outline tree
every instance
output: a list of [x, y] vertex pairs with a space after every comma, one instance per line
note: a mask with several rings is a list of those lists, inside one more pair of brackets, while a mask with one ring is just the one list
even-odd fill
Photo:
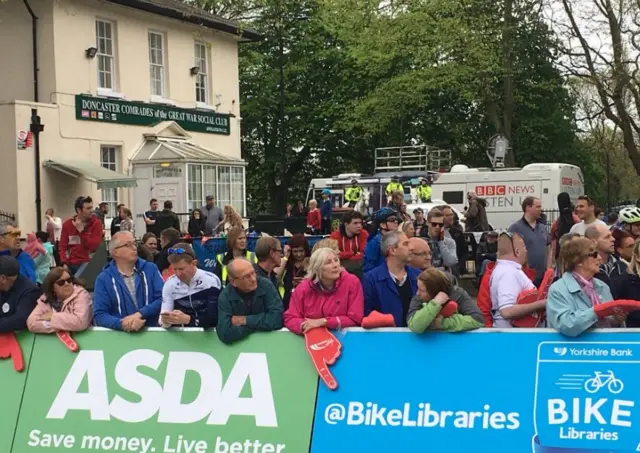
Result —
[[550, 7], [551, 14], [550, 18], [561, 41], [558, 48], [564, 58], [559, 63], [567, 75], [579, 79], [592, 86], [595, 94], [590, 101], [594, 106], [587, 119], [605, 118], [620, 131], [622, 142], [636, 173], [640, 175], [640, 151], [638, 147], [640, 100], [639, 69], [640, 37], [640, 2], [636, 0], [587, 0], [580, 2], [561, 0], [561, 7]]

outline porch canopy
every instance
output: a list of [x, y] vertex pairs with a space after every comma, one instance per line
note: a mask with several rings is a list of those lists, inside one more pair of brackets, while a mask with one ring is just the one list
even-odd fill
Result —
[[71, 176], [88, 180], [97, 184], [98, 189], [126, 188], [137, 187], [137, 178], [129, 176], [110, 170], [92, 162], [82, 161], [55, 159], [57, 160], [46, 160], [42, 165], [47, 168], [52, 168]]

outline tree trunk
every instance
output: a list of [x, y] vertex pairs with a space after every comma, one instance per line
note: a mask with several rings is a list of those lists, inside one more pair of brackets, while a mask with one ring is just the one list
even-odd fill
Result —
[[[515, 111], [514, 86], [514, 57], [512, 48], [514, 40], [515, 22], [513, 14], [513, 0], [505, 0], [504, 7], [504, 24], [502, 36], [503, 56], [503, 111], [502, 132], [511, 144], [512, 138], [512, 122]], [[512, 147], [508, 151], [505, 157], [505, 167], [515, 167], [515, 159]]]

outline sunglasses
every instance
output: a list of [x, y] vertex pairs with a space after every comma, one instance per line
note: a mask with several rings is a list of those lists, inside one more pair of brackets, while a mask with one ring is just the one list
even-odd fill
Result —
[[386, 219], [386, 222], [389, 223], [389, 222], [394, 223], [398, 223], [398, 221], [399, 221], [397, 217], [390, 217]]
[[58, 280], [55, 282], [57, 286], [62, 287], [66, 285], [67, 284], [72, 284], [73, 282], [73, 277], [70, 277], [66, 279], [62, 279]]
[[444, 223], [438, 222], [431, 222], [431, 226], [435, 228], [436, 227], [443, 227], [444, 225]]
[[19, 237], [21, 234], [21, 230], [15, 230], [13, 231], [4, 233], [2, 236]]
[[585, 255], [587, 257], [594, 258], [594, 259], [598, 258], [599, 254], [600, 253], [596, 250], [593, 251]]
[[171, 255], [183, 255], [185, 254], [192, 257], [192, 259], [196, 257], [189, 251], [183, 248], [173, 248], [173, 247], [168, 249], [168, 254]]

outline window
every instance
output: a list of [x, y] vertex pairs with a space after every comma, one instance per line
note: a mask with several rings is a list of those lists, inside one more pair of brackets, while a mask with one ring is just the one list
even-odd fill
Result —
[[444, 191], [443, 194], [443, 201], [448, 204], [463, 204], [464, 202], [464, 192], [462, 191]]
[[102, 20], [96, 20], [96, 43], [97, 51], [96, 56], [97, 60], [98, 80], [98, 88], [114, 91], [116, 90], [115, 69], [115, 27], [114, 23]]
[[208, 79], [208, 49], [206, 43], [195, 41], [195, 66], [199, 68], [199, 72], [196, 76], [196, 101], [204, 104], [208, 103], [209, 96]]
[[[117, 148], [112, 146], [101, 146], [101, 159], [100, 163], [102, 167], [113, 171], [117, 171]], [[116, 214], [116, 209], [118, 202], [118, 191], [115, 187], [111, 189], [103, 189], [101, 202], [107, 203], [109, 207], [109, 212], [108, 217], [113, 218]]]
[[165, 98], [165, 67], [164, 44], [164, 34], [153, 32], [149, 32], [148, 36], [149, 44], [150, 81], [150, 91], [151, 95]]
[[245, 204], [244, 195], [245, 190], [244, 185], [244, 167], [235, 167], [208, 165], [188, 164], [188, 203], [189, 209], [199, 208], [205, 204], [206, 195], [213, 195], [216, 199], [216, 204], [221, 207], [225, 205], [230, 204], [240, 215], [244, 215]]

